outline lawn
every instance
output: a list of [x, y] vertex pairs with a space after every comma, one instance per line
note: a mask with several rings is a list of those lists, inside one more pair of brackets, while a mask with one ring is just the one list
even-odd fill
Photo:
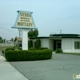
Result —
[[13, 46], [0, 46], [0, 51], [1, 51], [7, 48], [11, 48]]

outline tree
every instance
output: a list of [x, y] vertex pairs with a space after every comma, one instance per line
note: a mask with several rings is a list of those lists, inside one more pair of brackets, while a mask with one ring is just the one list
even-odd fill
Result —
[[51, 36], [53, 36], [53, 34], [48, 35]]
[[37, 37], [38, 35], [38, 30], [36, 28], [35, 30], [31, 29], [28, 33], [28, 37], [30, 38], [31, 37]]
[[30, 40], [28, 42], [28, 48], [34, 47], [33, 46], [33, 42], [34, 41]]
[[4, 41], [3, 42], [5, 43], [6, 42], [6, 38], [2, 40]]
[[13, 42], [14, 40], [14, 38], [12, 38], [9, 40]]
[[0, 40], [2, 40], [2, 37], [0, 37]]
[[38, 30], [36, 28], [33, 33], [34, 33], [34, 37], [37, 37], [38, 35]]
[[41, 42], [40, 39], [37, 39], [36, 42], [36, 47], [38, 50], [41, 46]]
[[3, 40], [1, 36], [0, 39], [0, 43], [3, 43]]

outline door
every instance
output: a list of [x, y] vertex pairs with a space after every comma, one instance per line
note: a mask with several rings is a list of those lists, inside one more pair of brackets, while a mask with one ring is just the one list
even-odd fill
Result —
[[61, 41], [57, 41], [56, 44], [56, 49], [61, 49]]
[[61, 40], [53, 40], [53, 49], [54, 51], [58, 49], [61, 49]]

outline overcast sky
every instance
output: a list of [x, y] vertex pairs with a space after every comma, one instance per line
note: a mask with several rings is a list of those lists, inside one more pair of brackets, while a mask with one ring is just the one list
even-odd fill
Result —
[[53, 34], [57, 33], [56, 34], [60, 33], [60, 30], [62, 30], [62, 33], [67, 33], [80, 34], [80, 0], [0, 0], [0, 36], [2, 36], [4, 38], [9, 39], [13, 37], [18, 36], [18, 31], [19, 30], [15, 29], [10, 28], [14, 25], [17, 15], [17, 10], [28, 11], [34, 12], [33, 13], [32, 15], [35, 23], [35, 24], [39, 31], [39, 36], [49, 36], [49, 34], [53, 33]]

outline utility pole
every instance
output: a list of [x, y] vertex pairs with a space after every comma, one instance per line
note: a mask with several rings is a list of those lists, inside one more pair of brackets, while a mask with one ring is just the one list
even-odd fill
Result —
[[62, 34], [62, 30], [60, 30], [60, 34]]
[[21, 34], [21, 30], [17, 29], [19, 30], [19, 37], [21, 37], [22, 33]]

